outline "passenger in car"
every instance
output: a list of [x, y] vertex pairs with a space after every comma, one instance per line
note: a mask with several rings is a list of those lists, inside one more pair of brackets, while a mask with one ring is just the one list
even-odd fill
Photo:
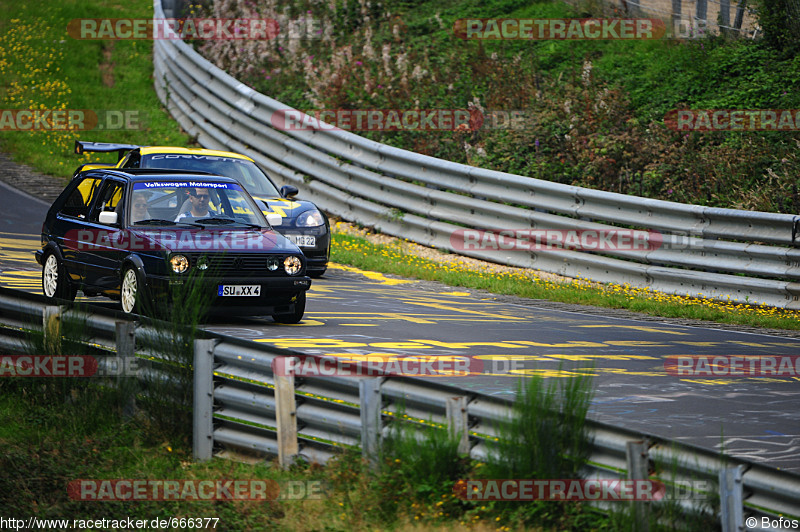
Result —
[[152, 218], [147, 208], [148, 204], [147, 202], [148, 198], [147, 194], [143, 192], [135, 192], [132, 197], [131, 206], [131, 223], [135, 223], [139, 221], [146, 220]]

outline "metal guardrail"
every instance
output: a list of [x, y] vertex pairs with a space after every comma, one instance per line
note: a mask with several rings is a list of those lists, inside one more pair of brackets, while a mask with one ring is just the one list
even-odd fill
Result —
[[[373, 459], [382, 435], [387, 434], [398, 412], [426, 425], [442, 425], [461, 438], [463, 452], [480, 461], [489, 453], [486, 440], [497, 436], [499, 424], [510, 417], [513, 402], [436, 383], [430, 379], [330, 377], [298, 378], [274, 375], [273, 361], [282, 357], [310, 357], [304, 354], [202, 330], [194, 344], [194, 443], [196, 459], [209, 459], [215, 447], [266, 455], [277, 455], [284, 465], [298, 456], [324, 463], [344, 447], [360, 447]], [[800, 476], [650, 434], [632, 431], [589, 420], [587, 426], [593, 444], [585, 478], [629, 478], [634, 463], [641, 471], [656, 470], [651, 477], [671, 486], [686, 486], [701, 480], [711, 487], [709, 497], [719, 488], [721, 497], [728, 502], [725, 518], [740, 522], [745, 517], [783, 517], [800, 518]], [[135, 339], [119, 337], [133, 330], [131, 318], [113, 310], [93, 308], [81, 310], [75, 306], [53, 307], [43, 297], [0, 287], [0, 353], [25, 354], [28, 348], [20, 335], [59, 314], [82, 321], [91, 337], [90, 343], [111, 355], [141, 343], [137, 349], [153, 356], [153, 339], [158, 337], [158, 322], [136, 323]], [[698, 492], [680, 503], [695, 505]], [[726, 481], [731, 475], [740, 477], [740, 481]]]
[[[161, 40], [154, 43], [155, 90], [174, 118], [205, 147], [248, 153], [280, 182], [297, 186], [324, 209], [345, 219], [424, 244], [485, 260], [603, 282], [612, 282], [674, 294], [708, 297], [745, 303], [761, 303], [784, 308], [800, 308], [800, 216], [689, 205], [576, 187], [454, 163], [384, 145], [341, 130], [278, 130], [272, 120], [291, 108], [253, 90], [210, 63], [181, 40]], [[463, 250], [450, 237], [466, 228], [481, 230], [526, 230], [531, 229], [611, 231], [630, 226], [652, 232], [649, 250], [580, 251], [562, 248], [533, 249], [524, 241], [514, 250], [484, 249]], [[155, 0], [155, 18], [164, 16], [159, 0]]]

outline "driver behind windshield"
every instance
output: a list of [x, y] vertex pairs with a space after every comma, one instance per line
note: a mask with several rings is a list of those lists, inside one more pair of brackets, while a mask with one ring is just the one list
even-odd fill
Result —
[[190, 209], [180, 214], [176, 217], [175, 222], [179, 222], [186, 218], [201, 218], [208, 217], [210, 212], [209, 205], [210, 199], [209, 190], [204, 188], [189, 189]]

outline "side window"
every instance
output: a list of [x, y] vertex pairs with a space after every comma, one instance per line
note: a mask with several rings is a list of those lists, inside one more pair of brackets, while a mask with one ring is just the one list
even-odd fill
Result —
[[98, 177], [85, 177], [82, 181], [67, 198], [60, 212], [62, 215], [86, 219], [88, 215], [88, 211], [97, 191], [102, 179]]
[[121, 165], [122, 168], [140, 168], [140, 163], [141, 157], [137, 149], [133, 151], [129, 152], [124, 161]]
[[106, 180], [89, 221], [98, 222], [100, 212], [116, 212], [120, 213], [119, 220], [121, 220], [122, 204], [122, 200], [124, 189], [124, 184], [118, 181]]

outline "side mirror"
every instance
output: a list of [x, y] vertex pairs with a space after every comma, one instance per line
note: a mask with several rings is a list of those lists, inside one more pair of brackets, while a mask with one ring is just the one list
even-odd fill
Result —
[[295, 186], [291, 185], [286, 185], [281, 187], [280, 191], [281, 197], [291, 199], [298, 194], [298, 190]]
[[269, 213], [271, 214], [267, 214], [266, 218], [270, 225], [274, 227], [279, 226], [282, 224], [282, 218], [279, 214], [275, 213]]
[[118, 220], [118, 212], [104, 211], [99, 213], [99, 223], [109, 225], [113, 225], [117, 224]]

